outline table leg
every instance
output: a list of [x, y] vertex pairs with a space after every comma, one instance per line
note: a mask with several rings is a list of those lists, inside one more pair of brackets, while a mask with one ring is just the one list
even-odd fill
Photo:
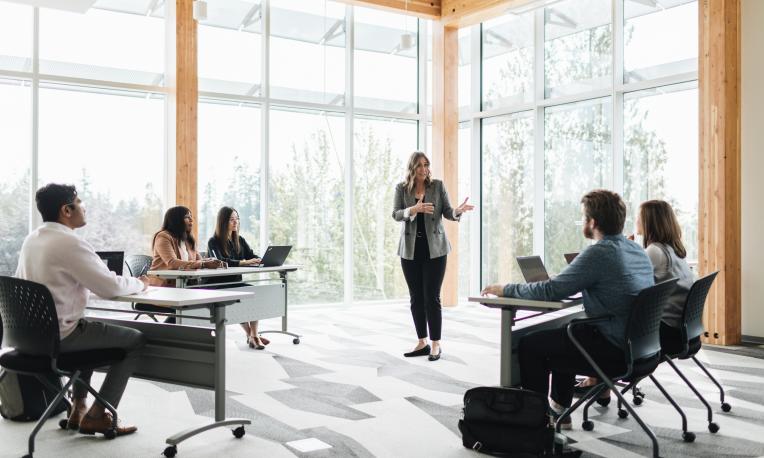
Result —
[[282, 327], [281, 331], [276, 330], [272, 330], [262, 331], [258, 333], [260, 334], [273, 333], [286, 334], [294, 337], [293, 342], [295, 344], [300, 344], [300, 335], [288, 331], [288, 287], [287, 272], [283, 272], [278, 272], [284, 286], [284, 314], [282, 317]]
[[512, 380], [512, 326], [514, 321], [515, 313], [514, 309], [502, 309], [501, 314], [501, 332], [500, 355], [500, 385], [503, 387], [510, 387]]
[[225, 313], [225, 306], [211, 306], [211, 314], [214, 318], [215, 328], [215, 372], [214, 376], [215, 416], [215, 422], [189, 429], [174, 435], [167, 439], [166, 443], [170, 445], [168, 449], [172, 449], [177, 453], [176, 445], [185, 440], [191, 437], [208, 430], [225, 426], [240, 425], [241, 427], [234, 430], [234, 435], [238, 438], [242, 437], [244, 433], [243, 425], [250, 425], [252, 420], [236, 418], [229, 419], [225, 419], [226, 405], [225, 395], [226, 391], [225, 379], [226, 335], [225, 328], [226, 324]]

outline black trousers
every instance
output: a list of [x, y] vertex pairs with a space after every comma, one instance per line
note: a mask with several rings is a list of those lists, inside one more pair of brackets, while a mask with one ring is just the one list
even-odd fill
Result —
[[[519, 341], [519, 361], [523, 388], [545, 394], [549, 394], [549, 374], [552, 373], [552, 383], [551, 396], [554, 401], [567, 408], [572, 403], [575, 375], [579, 374], [596, 376], [595, 371], [569, 338], [565, 327], [557, 329], [547, 330], [530, 333]], [[597, 364], [607, 375], [615, 376], [626, 373], [625, 355], [622, 350], [605, 338], [596, 327], [580, 324], [574, 331], [574, 335], [592, 357]]]
[[410, 295], [411, 311], [418, 338], [423, 339], [428, 336], [428, 326], [430, 339], [436, 341], [441, 339], [442, 320], [440, 296], [440, 292], [445, 273], [447, 256], [430, 259], [427, 240], [425, 236], [416, 238], [414, 260], [408, 260], [401, 258], [402, 269], [407, 283]]

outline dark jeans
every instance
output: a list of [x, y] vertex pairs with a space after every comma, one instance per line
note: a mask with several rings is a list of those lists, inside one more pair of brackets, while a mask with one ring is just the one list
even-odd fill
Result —
[[[120, 348], [126, 351], [125, 359], [111, 366], [108, 370], [99, 392], [114, 408], [118, 406], [128, 381], [134, 370], [139, 351], [145, 344], [145, 337], [140, 331], [130, 328], [81, 319], [75, 329], [65, 338], [60, 341], [60, 353], [111, 348]], [[76, 382], [73, 389], [73, 399], [84, 399], [89, 392], [84, 384]], [[89, 385], [93, 370], [81, 372], [80, 378]]]
[[445, 273], [447, 256], [430, 259], [426, 237], [419, 237], [416, 239], [414, 260], [401, 259], [402, 270], [407, 283], [410, 295], [411, 311], [418, 338], [423, 339], [428, 336], [428, 327], [431, 340], [437, 341], [441, 340], [442, 316], [441, 311], [440, 292]]
[[[563, 328], [533, 332], [522, 338], [519, 343], [519, 361], [523, 388], [545, 394], [549, 394], [549, 373], [553, 374], [551, 396], [554, 401], [563, 406], [569, 407], [572, 401], [575, 375], [580, 374], [596, 376], [596, 373], [569, 338], [565, 326]], [[626, 373], [625, 355], [622, 350], [609, 341], [594, 326], [580, 325], [574, 330], [574, 335], [598, 365], [608, 375], [617, 376]]]

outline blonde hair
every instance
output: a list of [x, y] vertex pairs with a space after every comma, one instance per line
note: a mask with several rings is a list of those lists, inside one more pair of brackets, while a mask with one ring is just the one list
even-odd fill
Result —
[[681, 228], [678, 222], [672, 207], [667, 202], [660, 200], [650, 200], [640, 204], [640, 218], [644, 237], [643, 242], [644, 249], [652, 243], [661, 243], [672, 247], [674, 251], [679, 258], [686, 258], [686, 250], [681, 239]]
[[[412, 193], [415, 185], [416, 170], [419, 164], [420, 159], [424, 158], [428, 166], [430, 165], [430, 161], [424, 152], [418, 151], [413, 152], [408, 161], [407, 170], [407, 174], [404, 182], [404, 186], [407, 192]], [[432, 180], [430, 171], [428, 169], [428, 174], [424, 181], [425, 187], [429, 186]]]

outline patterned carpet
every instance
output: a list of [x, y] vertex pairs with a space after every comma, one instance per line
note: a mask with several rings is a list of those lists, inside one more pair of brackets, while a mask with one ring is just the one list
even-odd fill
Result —
[[[470, 304], [444, 310], [443, 358], [433, 363], [424, 358], [403, 359], [400, 355], [414, 344], [413, 327], [407, 307], [402, 304], [364, 305], [347, 308], [308, 306], [290, 310], [290, 330], [303, 334], [301, 345], [292, 345], [291, 337], [271, 334], [272, 343], [263, 351], [249, 350], [239, 327], [231, 327], [228, 335], [227, 416], [251, 418], [245, 437], [238, 440], [222, 429], [209, 431], [180, 444], [178, 457], [228, 456], [297, 457], [456, 457], [479, 456], [463, 447], [456, 425], [461, 412], [463, 391], [473, 386], [498, 384], [499, 312]], [[657, 377], [684, 408], [697, 441], [690, 444], [682, 442], [680, 417], [649, 381], [641, 384], [647, 398], [637, 411], [659, 437], [662, 457], [753, 457], [764, 455], [764, 350], [758, 347], [706, 348], [699, 355], [726, 388], [732, 412], [720, 412], [717, 389], [691, 362], [678, 362], [714, 407], [714, 420], [721, 428], [717, 434], [709, 434], [703, 406], [668, 367], [660, 366]], [[183, 429], [208, 422], [213, 415], [212, 392], [134, 379], [129, 384], [119, 412], [125, 421], [139, 426], [138, 434], [110, 441], [58, 430], [53, 421], [47, 423], [38, 437], [36, 457], [96, 456], [125, 457], [161, 456], [165, 438]], [[574, 428], [568, 435], [574, 447], [584, 451], [586, 457], [623, 457], [651, 455], [650, 442], [633, 419], [619, 419], [613, 403], [609, 408], [593, 408], [594, 432], [582, 431], [580, 413], [574, 416]], [[31, 424], [0, 421], [1, 457], [23, 456]], [[272, 329], [280, 326], [280, 320], [268, 320], [261, 328]]]

